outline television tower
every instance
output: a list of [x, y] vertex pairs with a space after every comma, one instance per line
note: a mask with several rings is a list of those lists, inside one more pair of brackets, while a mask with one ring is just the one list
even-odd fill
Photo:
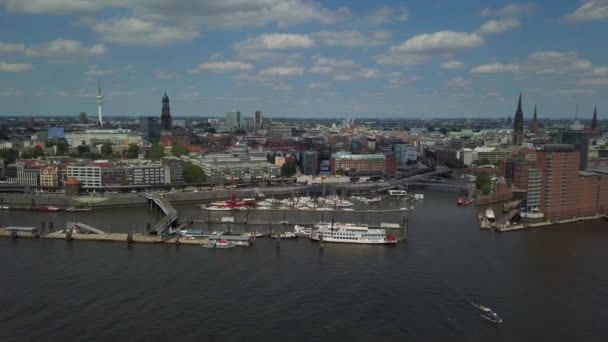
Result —
[[98, 106], [98, 111], [99, 121], [100, 127], [103, 127], [102, 108], [103, 101], [104, 97], [101, 92], [100, 80], [98, 78], [98, 84], [97, 97], [96, 95]]

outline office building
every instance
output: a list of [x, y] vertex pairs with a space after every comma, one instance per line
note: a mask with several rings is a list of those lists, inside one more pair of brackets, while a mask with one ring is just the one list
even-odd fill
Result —
[[235, 110], [226, 113], [225, 127], [227, 131], [233, 132], [238, 130], [245, 129], [245, 122], [244, 117], [241, 113], [241, 112]]
[[318, 171], [319, 165], [319, 153], [316, 151], [307, 151], [302, 154], [302, 173], [306, 175], [316, 175]]
[[348, 152], [339, 152], [332, 155], [330, 161], [330, 168], [331, 174], [335, 174], [339, 170], [350, 173], [348, 175], [381, 175], [385, 174], [386, 162], [386, 157], [382, 154], [360, 154], [356, 155]]
[[398, 162], [404, 164], [408, 162], [416, 162], [418, 157], [417, 149], [414, 145], [410, 144], [393, 144], [393, 150], [397, 157]]
[[68, 178], [72, 177], [80, 182], [81, 186], [84, 188], [102, 188], [101, 167], [97, 166], [89, 165], [67, 165], [67, 176]]
[[169, 167], [170, 183], [173, 185], [179, 185], [184, 183], [183, 172], [183, 163], [181, 159], [173, 157], [166, 157], [162, 159], [162, 165]]
[[170, 180], [169, 167], [162, 165], [132, 165], [130, 168], [132, 176], [131, 184], [136, 185], [162, 185], [169, 184]]
[[587, 164], [589, 151], [589, 136], [588, 132], [581, 130], [577, 130], [571, 129], [566, 131], [562, 132], [562, 137], [561, 141], [565, 144], [569, 144], [574, 146], [575, 150], [579, 152], [580, 156], [579, 170], [584, 170], [587, 168]]
[[88, 123], [87, 114], [84, 112], [80, 112], [79, 115], [79, 124], [81, 124], [83, 125]]
[[160, 141], [160, 136], [161, 126], [159, 122], [159, 118], [150, 116], [148, 117], [140, 117], [139, 122], [140, 120], [140, 133], [143, 140], [153, 143]]

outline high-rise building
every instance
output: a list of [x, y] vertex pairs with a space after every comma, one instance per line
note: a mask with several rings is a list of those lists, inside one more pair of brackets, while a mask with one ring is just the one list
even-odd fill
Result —
[[166, 157], [162, 159], [162, 164], [168, 167], [170, 171], [170, 183], [174, 185], [180, 185], [184, 183], [183, 172], [183, 163], [181, 159], [174, 157]]
[[154, 116], [154, 117], [139, 117], [140, 125], [140, 132], [142, 139], [146, 141], [155, 143], [160, 140], [160, 127], [159, 118]]
[[81, 112], [79, 115], [79, 124], [86, 124], [88, 123], [87, 114], [85, 112]]
[[524, 124], [524, 119], [522, 105], [521, 94], [520, 92], [518, 106], [513, 123], [514, 124], [513, 129], [513, 144], [517, 146], [522, 145], [524, 136], [524, 132], [523, 128]]
[[302, 170], [303, 174], [308, 175], [316, 175], [318, 170], [319, 164], [319, 153], [316, 151], [307, 151], [302, 154]]
[[532, 133], [537, 134], [539, 129], [537, 114], [537, 110], [536, 106], [535, 106], [532, 123], [531, 130]]
[[594, 112], [591, 124], [591, 129], [593, 130], [597, 130], [598, 128], [597, 110], [597, 107], [595, 107], [594, 110]]
[[256, 111], [255, 114], [254, 124], [257, 129], [262, 129], [262, 125], [263, 115], [261, 111]]
[[580, 156], [579, 170], [585, 170], [587, 167], [588, 156], [589, 150], [589, 136], [588, 132], [581, 130], [575, 130], [572, 129], [562, 132], [562, 137], [561, 141], [565, 144], [573, 145], [575, 150], [579, 152]]
[[229, 131], [233, 132], [237, 130], [244, 129], [245, 127], [245, 123], [244, 116], [239, 111], [233, 110], [234, 111], [227, 112], [226, 115], [226, 119], [225, 126], [227, 131]]
[[410, 144], [400, 143], [393, 145], [393, 150], [397, 156], [397, 161], [403, 164], [409, 162], [413, 162], [417, 161], [418, 155], [416, 146]]
[[162, 99], [162, 103], [161, 124], [161, 130], [166, 131], [171, 131], [172, 125], [172, 120], [170, 112], [169, 99], [168, 94], [167, 96], [166, 90]]

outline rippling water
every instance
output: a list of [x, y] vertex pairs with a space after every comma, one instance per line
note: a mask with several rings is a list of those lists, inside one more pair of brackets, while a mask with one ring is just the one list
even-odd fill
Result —
[[[110, 243], [0, 239], [1, 276], [0, 287], [0, 340], [128, 340], [139, 341], [162, 340], [292, 340], [339, 341], [343, 340], [394, 341], [605, 341], [608, 297], [608, 228], [604, 220], [536, 230], [497, 234], [479, 230], [474, 209], [455, 206], [456, 193], [429, 191], [410, 219], [409, 243], [393, 247], [326, 244], [324, 251], [309, 240], [283, 240], [278, 251], [271, 240], [259, 240], [256, 247], [227, 250], [212, 250], [191, 246], [126, 245]], [[143, 208], [99, 211], [87, 218], [101, 225], [119, 222], [125, 226], [156, 218]], [[469, 301], [488, 304], [501, 314], [505, 323], [497, 327], [479, 317]], [[13, 213], [4, 215], [5, 224], [36, 224], [49, 216]], [[52, 214], [57, 222], [66, 219], [60, 214]]]

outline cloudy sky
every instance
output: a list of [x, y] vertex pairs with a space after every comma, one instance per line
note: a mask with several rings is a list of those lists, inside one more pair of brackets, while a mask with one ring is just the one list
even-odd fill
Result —
[[608, 105], [608, 0], [574, 0], [519, 2], [494, 0], [356, 1], [244, 0], [0, 0], [0, 115], [75, 115], [79, 112], [96, 113], [95, 97], [97, 78], [101, 79], [107, 115], [160, 115], [162, 92], [168, 90], [173, 115], [222, 116], [226, 111], [237, 109], [249, 115], [258, 109], [273, 117], [492, 117], [513, 115], [518, 93], [522, 90], [526, 115], [538, 104], [540, 117], [566, 117], [574, 115], [577, 103], [582, 116], [589, 116], [597, 104], [600, 115]]

